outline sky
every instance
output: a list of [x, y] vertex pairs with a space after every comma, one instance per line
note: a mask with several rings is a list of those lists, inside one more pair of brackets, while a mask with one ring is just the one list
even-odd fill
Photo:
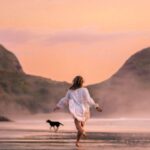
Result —
[[131, 55], [144, 48], [149, 46], [150, 38], [150, 0], [0, 0], [0, 43], [9, 50], [13, 52], [18, 58], [24, 70], [27, 74], [31, 74], [46, 77], [54, 80], [71, 82], [75, 75], [83, 75], [86, 84], [92, 84], [101, 82], [111, 77], [125, 62]]

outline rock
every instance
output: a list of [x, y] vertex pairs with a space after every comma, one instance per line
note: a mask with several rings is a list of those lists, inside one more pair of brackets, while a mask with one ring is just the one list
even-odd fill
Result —
[[10, 122], [11, 120], [6, 117], [2, 116], [0, 116], [0, 122], [8, 122], [6, 121]]

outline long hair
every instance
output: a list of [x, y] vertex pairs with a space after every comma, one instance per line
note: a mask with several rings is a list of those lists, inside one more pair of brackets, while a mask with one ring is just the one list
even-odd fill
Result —
[[82, 76], [77, 76], [73, 79], [73, 83], [71, 87], [70, 88], [71, 90], [75, 90], [82, 87], [84, 81]]

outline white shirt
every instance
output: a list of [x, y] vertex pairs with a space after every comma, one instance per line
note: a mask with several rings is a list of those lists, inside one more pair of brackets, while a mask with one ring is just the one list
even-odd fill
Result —
[[90, 109], [88, 109], [92, 106], [96, 107], [98, 106], [91, 97], [87, 88], [83, 87], [79, 88], [75, 90], [73, 90], [69, 89], [67, 92], [66, 96], [60, 99], [60, 100], [57, 104], [58, 107], [61, 108], [65, 108], [63, 107], [68, 106], [69, 108], [70, 113], [74, 116], [73, 117], [80, 121], [86, 121], [90, 116]]

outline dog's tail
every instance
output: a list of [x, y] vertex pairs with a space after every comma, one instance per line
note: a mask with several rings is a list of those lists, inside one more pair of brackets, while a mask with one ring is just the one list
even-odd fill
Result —
[[61, 122], [60, 125], [64, 126]]

